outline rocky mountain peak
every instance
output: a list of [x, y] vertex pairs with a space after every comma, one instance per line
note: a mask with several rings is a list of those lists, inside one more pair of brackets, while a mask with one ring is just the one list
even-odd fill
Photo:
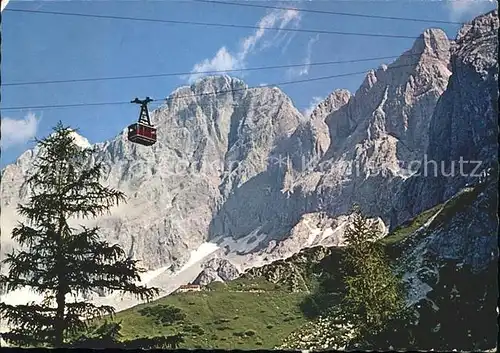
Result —
[[[379, 193], [375, 191], [387, 188], [395, 180], [407, 178], [407, 172], [402, 166], [408, 165], [411, 161], [421, 160], [429, 145], [429, 127], [436, 103], [447, 87], [450, 71], [451, 44], [444, 32], [438, 29], [431, 29], [424, 32], [416, 39], [411, 48], [394, 61], [369, 71], [360, 87], [348, 101], [338, 109], [333, 111], [324, 119], [328, 126], [329, 144], [318, 165], [310, 175], [301, 176], [294, 185], [304, 192], [297, 197], [308, 197], [306, 209], [310, 212], [320, 209], [335, 217], [345, 213], [353, 202], [363, 204], [367, 213], [373, 215], [379, 215], [387, 221], [384, 204], [392, 199], [391, 192]], [[308, 194], [317, 194], [314, 199]], [[303, 202], [298, 198], [297, 203]]]
[[88, 140], [88, 139], [84, 137], [77, 132], [75, 131], [71, 131], [71, 134], [70, 134], [74, 141], [77, 146], [84, 148], [88, 148], [92, 147], [92, 145]]
[[[498, 153], [498, 145], [496, 133], [498, 129], [498, 30], [499, 26], [498, 11], [495, 10], [480, 16], [463, 26], [459, 32], [451, 57], [451, 66], [453, 70], [446, 91], [442, 94], [431, 118], [429, 132], [429, 145], [426, 152], [428, 160], [440, 165], [440, 171], [429, 170], [426, 174], [421, 171], [426, 166], [421, 166], [419, 173], [405, 182], [402, 195], [398, 197], [397, 208], [402, 209], [406, 208], [407, 212], [399, 212], [402, 220], [444, 201], [466, 185], [476, 183], [481, 171], [497, 163]], [[460, 161], [466, 161], [462, 166]]]
[[[172, 263], [174, 258], [184, 261], [190, 250], [198, 247], [206, 240], [211, 221], [219, 208], [235, 190], [268, 168], [270, 154], [297, 129], [302, 116], [282, 90], [269, 87], [248, 88], [242, 80], [226, 75], [204, 77], [190, 86], [185, 86], [175, 90], [165, 104], [152, 112], [151, 117], [158, 130], [158, 142], [149, 148], [128, 142], [126, 130], [108, 142], [96, 144], [97, 150], [91, 160], [101, 162], [104, 167], [103, 183], [127, 193], [127, 204], [114, 208], [110, 216], [88, 222], [102, 227], [104, 236], [113, 241], [117, 241], [133, 256], [143, 261], [146, 267], [155, 268]], [[2, 204], [11, 208], [12, 222], [2, 222], [2, 231], [9, 233], [17, 217], [14, 208], [18, 202], [25, 202], [27, 195], [19, 192], [20, 184], [28, 172], [35, 153], [31, 150], [21, 157], [18, 163], [8, 167], [2, 178]], [[86, 147], [88, 141], [75, 133], [75, 142]], [[240, 215], [228, 216], [239, 220]], [[226, 234], [226, 223], [221, 234]]]
[[223, 75], [216, 75], [206, 76], [196, 81], [190, 86], [191, 90], [195, 93], [208, 93], [230, 90], [240, 89], [244, 89], [248, 87], [244, 81], [238, 78], [234, 77], [225, 74]]
[[204, 286], [214, 281], [229, 281], [237, 278], [240, 274], [237, 267], [227, 260], [219, 258], [212, 258], [204, 263], [203, 269], [197, 277], [190, 283]]
[[377, 81], [376, 71], [372, 69], [370, 70], [369, 70], [364, 79], [360, 87], [356, 93], [358, 95], [363, 92], [367, 92], [368, 91], [374, 86]]
[[465, 24], [458, 33], [455, 50], [453, 51], [453, 55], [457, 60], [455, 61], [462, 63], [464, 67], [457, 67], [455, 71], [465, 72], [466, 66], [480, 74], [481, 78], [486, 81], [491, 80], [491, 75], [498, 76], [498, 35], [499, 25], [498, 10], [494, 10], [486, 14], [479, 16], [469, 23]]
[[450, 41], [444, 31], [440, 29], [435, 28], [431, 28], [426, 30], [417, 38], [409, 52], [413, 54], [422, 53], [422, 55], [428, 55], [440, 59], [444, 61], [448, 61], [450, 56]]
[[348, 90], [344, 89], [337, 89], [331, 93], [323, 100], [314, 109], [311, 114], [311, 119], [314, 120], [318, 119], [324, 121], [327, 115], [337, 110], [347, 103], [352, 96], [352, 95]]
[[241, 79], [225, 74], [220, 75], [210, 75], [202, 77], [198, 79], [190, 85], [186, 85], [178, 87], [171, 93], [170, 97], [174, 98], [180, 95], [183, 95], [190, 92], [198, 94], [203, 93], [213, 93], [216, 91], [220, 91], [241, 88], [243, 89], [247, 87], [246, 83]]
[[212, 76], [206, 76], [199, 79], [192, 84], [179, 87], [172, 92], [166, 100], [164, 105], [153, 113], [159, 118], [160, 122], [165, 118], [168, 110], [169, 115], [179, 115], [186, 119], [186, 113], [191, 112], [195, 109], [199, 109], [208, 111], [215, 107], [219, 107], [224, 106], [229, 109], [236, 105], [236, 101], [242, 98], [245, 94], [248, 87], [242, 80], [226, 75], [216, 75]]
[[484, 14], [477, 17], [468, 23], [464, 24], [458, 32], [456, 41], [459, 43], [464, 41], [471, 40], [475, 38], [479, 38], [483, 36], [488, 33], [492, 33], [498, 30], [499, 24], [498, 10], [496, 9]]
[[369, 71], [360, 87], [344, 106], [330, 114], [325, 120], [329, 127], [331, 144], [326, 155], [328, 159], [339, 153], [346, 153], [353, 150], [353, 144], [384, 139], [390, 135], [403, 142], [408, 151], [403, 152], [410, 158], [418, 158], [427, 148], [427, 133], [432, 110], [438, 98], [446, 88], [450, 74], [449, 66], [451, 49], [450, 42], [443, 31], [438, 29], [428, 29], [414, 43], [412, 47], [393, 62], [388, 65], [381, 65], [378, 69]]

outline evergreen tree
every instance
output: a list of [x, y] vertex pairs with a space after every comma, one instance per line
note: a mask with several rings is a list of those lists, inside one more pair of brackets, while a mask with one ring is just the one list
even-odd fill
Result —
[[[96, 217], [109, 211], [112, 206], [126, 200], [124, 194], [100, 184], [103, 166], [91, 161], [92, 150], [79, 147], [74, 140], [73, 130], [63, 126], [60, 121], [51, 135], [38, 142], [40, 148], [32, 169], [24, 184], [30, 194], [28, 205], [18, 205], [18, 212], [27, 219], [27, 223], [19, 223], [12, 233], [13, 240], [18, 242], [21, 248], [9, 254], [3, 262], [9, 267], [9, 274], [0, 276], [0, 285], [5, 285], [8, 292], [27, 286], [44, 297], [42, 304], [10, 305], [0, 302], [0, 314], [12, 328], [1, 336], [9, 343], [20, 346], [64, 346], [70, 336], [86, 329], [89, 322], [106, 315], [113, 315], [114, 309], [110, 306], [97, 306], [77, 298], [96, 290], [114, 290], [132, 294], [143, 300], [150, 300], [159, 293], [158, 289], [136, 285], [135, 281], [140, 279], [139, 273], [145, 271], [137, 267], [137, 262], [129, 258], [119, 245], [111, 245], [99, 238], [99, 227], [89, 228], [82, 226], [79, 231], [69, 226], [69, 220], [84, 217]], [[76, 297], [72, 302], [70, 295]]]
[[344, 259], [346, 294], [343, 307], [348, 319], [355, 327], [357, 336], [356, 341], [367, 346], [383, 344], [380, 340], [389, 328], [395, 336], [393, 323], [402, 320], [407, 313], [405, 309], [405, 297], [401, 280], [395, 275], [381, 245], [378, 241], [380, 235], [375, 223], [371, 223], [361, 212], [359, 206], [355, 205], [352, 211], [352, 222], [351, 227], [347, 227], [345, 233], [346, 245]]

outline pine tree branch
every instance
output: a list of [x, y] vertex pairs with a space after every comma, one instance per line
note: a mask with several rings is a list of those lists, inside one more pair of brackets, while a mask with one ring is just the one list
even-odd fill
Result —
[[0, 303], [0, 312], [5, 320], [21, 329], [35, 332], [36, 330], [40, 330], [46, 327], [50, 327], [53, 323], [55, 310], [56, 309], [32, 303], [24, 305], [17, 305], [15, 306], [3, 303]]
[[2, 337], [5, 341], [10, 343], [13, 345], [23, 347], [38, 347], [49, 346], [53, 344], [53, 337], [54, 333], [52, 329], [40, 329], [37, 331], [28, 331], [20, 329], [12, 329], [10, 332], [0, 333], [0, 337]]

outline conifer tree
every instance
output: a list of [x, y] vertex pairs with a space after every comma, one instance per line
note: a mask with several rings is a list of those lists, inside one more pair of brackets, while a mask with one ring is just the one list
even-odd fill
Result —
[[111, 245], [99, 237], [99, 227], [90, 228], [83, 226], [78, 230], [69, 226], [72, 219], [96, 217], [110, 211], [111, 207], [125, 200], [125, 195], [121, 192], [100, 184], [103, 166], [90, 160], [94, 150], [82, 148], [76, 144], [72, 130], [59, 122], [51, 135], [38, 142], [39, 150], [30, 173], [23, 186], [28, 188], [29, 200], [26, 205], [18, 205], [18, 212], [28, 220], [24, 223], [20, 223], [13, 229], [12, 238], [20, 245], [20, 249], [12, 251], [3, 262], [9, 269], [8, 275], [0, 275], [0, 284], [10, 291], [27, 286], [42, 296], [44, 300], [41, 304], [11, 305], [0, 303], [0, 314], [10, 327], [10, 331], [2, 334], [2, 338], [12, 345], [62, 347], [67, 343], [68, 337], [86, 328], [88, 323], [94, 319], [113, 314], [115, 310], [110, 306], [97, 306], [80, 298], [96, 290], [113, 290], [132, 294], [143, 300], [150, 300], [159, 293], [158, 289], [134, 284], [140, 278], [139, 273], [145, 271], [137, 266], [137, 261], [130, 259], [119, 245]]
[[349, 320], [357, 330], [357, 342], [366, 345], [373, 345], [378, 335], [382, 336], [393, 323], [404, 318], [408, 313], [405, 308], [405, 296], [402, 282], [393, 271], [381, 245], [377, 240], [381, 237], [375, 222], [371, 223], [362, 213], [358, 205], [354, 205], [352, 211], [352, 220], [351, 227], [347, 227], [345, 233], [346, 245], [344, 259], [346, 294], [343, 307]]

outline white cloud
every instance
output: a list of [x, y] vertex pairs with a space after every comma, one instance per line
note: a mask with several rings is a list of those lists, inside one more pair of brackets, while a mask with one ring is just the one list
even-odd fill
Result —
[[189, 82], [191, 83], [203, 75], [198, 73], [202, 72], [213, 71], [220, 71], [240, 69], [241, 63], [239, 60], [229, 53], [225, 47], [221, 47], [216, 54], [212, 59], [206, 59], [201, 62], [196, 64], [192, 71], [194, 73], [189, 76]]
[[280, 29], [272, 39], [265, 42], [260, 48], [261, 50], [272, 46], [276, 46], [286, 38], [286, 36], [279, 36], [283, 33], [282, 29], [291, 24], [298, 26], [301, 17], [299, 12], [295, 10], [275, 10], [264, 16], [257, 24], [259, 28], [251, 35], [242, 39], [240, 45], [238, 52], [231, 54], [224, 46], [219, 49], [213, 58], [205, 59], [193, 66], [192, 73], [187, 79], [190, 84], [202, 76], [201, 72], [208, 71], [219, 71], [236, 70], [245, 68], [247, 57], [252, 54], [257, 50], [257, 46], [262, 40], [268, 30], [267, 27], [277, 27]]
[[492, 10], [494, 6], [493, 0], [450, 0], [447, 4], [449, 11], [449, 15], [451, 20], [456, 21], [460, 21], [469, 20], [487, 11], [491, 8]]
[[[279, 27], [281, 31], [278, 31], [273, 38], [265, 41], [261, 44], [260, 51], [270, 47], [275, 46], [282, 46], [282, 53], [285, 52], [292, 39], [296, 36], [296, 32], [282, 31], [286, 26], [290, 25], [290, 28], [295, 29], [299, 27], [300, 23], [301, 17], [299, 12], [295, 10], [288, 10], [284, 12], [282, 20]], [[288, 39], [284, 46], [280, 44], [287, 39]], [[272, 13], [267, 16], [274, 14]]]
[[314, 43], [318, 41], [319, 39], [319, 35], [314, 36], [316, 37], [311, 38], [308, 42], [305, 59], [304, 60], [304, 66], [300, 67], [296, 67], [290, 68], [287, 70], [287, 74], [288, 78], [289, 78], [306, 75], [309, 73], [309, 70], [311, 62], [312, 50]]
[[29, 113], [24, 119], [20, 119], [4, 118], [1, 119], [1, 144], [2, 148], [6, 149], [13, 146], [18, 145], [24, 144], [35, 137], [38, 128], [39, 120], [33, 113]]
[[308, 108], [306, 108], [303, 112], [304, 117], [309, 118], [313, 111], [318, 105], [320, 102], [324, 100], [324, 97], [314, 96], [316, 97], [313, 97]]
[[0, 0], [1, 1], [1, 5], [0, 12], [2, 12], [5, 8], [6, 6], [9, 2], [9, 0]]

